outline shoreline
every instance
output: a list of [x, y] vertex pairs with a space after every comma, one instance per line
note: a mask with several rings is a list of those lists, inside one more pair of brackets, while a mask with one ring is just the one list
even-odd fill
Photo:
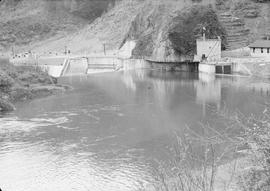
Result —
[[0, 59], [0, 113], [7, 113], [16, 110], [14, 104], [18, 102], [22, 102], [28, 100], [36, 99], [62, 93], [66, 91], [71, 88], [64, 85], [57, 84], [57, 79], [50, 76], [46, 73], [42, 71], [38, 68], [26, 66], [15, 66], [10, 63], [7, 59]]

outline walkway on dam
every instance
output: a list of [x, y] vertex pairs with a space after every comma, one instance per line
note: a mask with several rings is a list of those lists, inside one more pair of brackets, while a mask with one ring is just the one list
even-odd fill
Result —
[[9, 61], [16, 65], [25, 65], [39, 67], [44, 71], [48, 72], [48, 74], [54, 77], [60, 77], [62, 76], [77, 75], [95, 73], [108, 72], [112, 72], [122, 70], [126, 70], [138, 68], [143, 68], [147, 67], [146, 62], [142, 59], [132, 59], [123, 57], [119, 57], [114, 55], [89, 54], [91, 55], [74, 55], [56, 56], [36, 57], [32, 57], [21, 59], [14, 59]]

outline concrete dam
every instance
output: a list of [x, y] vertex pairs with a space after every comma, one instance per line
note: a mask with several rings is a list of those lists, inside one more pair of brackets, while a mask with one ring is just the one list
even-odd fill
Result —
[[150, 68], [149, 64], [145, 61], [141, 59], [126, 59], [114, 57], [74, 57], [70, 58], [66, 58], [50, 59], [49, 58], [41, 60], [36, 64], [44, 70], [48, 72], [50, 76], [56, 77], [76, 75], [89, 74], [99, 73], [106, 72], [112, 72], [122, 70], [141, 69], [146, 68]]

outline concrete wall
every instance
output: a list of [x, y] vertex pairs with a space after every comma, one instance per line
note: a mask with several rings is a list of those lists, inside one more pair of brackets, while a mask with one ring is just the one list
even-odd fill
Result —
[[69, 62], [69, 66], [67, 72], [63, 75], [71, 75], [86, 74], [88, 67], [88, 63], [86, 58], [78, 58], [76, 59], [70, 59]]
[[221, 40], [217, 39], [204, 39], [206, 40], [201, 39], [197, 39], [197, 57], [202, 58], [203, 54], [204, 55], [206, 56], [208, 61], [221, 59]]
[[235, 73], [246, 75], [252, 75], [252, 72], [242, 63], [236, 62], [232, 64], [232, 72]]
[[151, 64], [146, 61], [142, 59], [123, 59], [121, 62], [123, 70], [127, 70], [142, 69], [149, 69], [151, 68]]
[[213, 64], [209, 64], [201, 63], [199, 65], [199, 72], [207, 73], [211, 74], [215, 74], [215, 67], [217, 67]]
[[110, 57], [88, 57], [88, 62], [89, 66], [88, 73], [92, 73], [111, 72], [121, 70], [128, 71], [126, 70], [144, 69], [148, 69], [150, 68], [150, 64], [144, 60], [142, 59], [129, 59]]
[[91, 64], [94, 65], [98, 65], [98, 64], [102, 65], [106, 64], [107, 65], [117, 65], [121, 64], [121, 63], [120, 59], [119, 59], [115, 57], [88, 57], [88, 64], [91, 65]]
[[48, 66], [42, 66], [47, 69], [44, 70], [47, 71], [50, 76], [54, 77], [58, 78], [56, 77], [60, 77], [63, 69], [63, 66], [57, 66], [49, 65], [51, 66], [46, 65]]
[[131, 58], [132, 56], [132, 52], [136, 45], [136, 42], [134, 41], [127, 41], [119, 51], [118, 53], [118, 57], [125, 58]]
[[67, 57], [41, 57], [36, 61], [38, 61], [38, 65], [55, 65], [60, 66], [58, 65], [63, 65], [66, 58]]
[[[270, 47], [269, 49], [269, 53], [267, 49], [268, 48], [262, 48], [263, 49], [261, 50], [261, 48], [256, 48], [255, 47], [255, 51], [253, 48], [250, 48], [250, 52], [251, 56], [256, 57], [270, 57]], [[261, 52], [263, 50], [263, 53]]]

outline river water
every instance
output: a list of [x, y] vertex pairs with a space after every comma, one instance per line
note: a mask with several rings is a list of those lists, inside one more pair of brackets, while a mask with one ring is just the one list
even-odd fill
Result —
[[[59, 83], [71, 85], [74, 89], [63, 94], [17, 104], [17, 111], [0, 118], [0, 186], [3, 191], [46, 191], [50, 190], [65, 191], [74, 190], [109, 191], [136, 191], [147, 187], [151, 190], [152, 186], [155, 182], [154, 164], [169, 161], [171, 156], [171, 148], [176, 133], [191, 132], [200, 134], [202, 124], [207, 124], [218, 132], [224, 131], [224, 121], [216, 114], [225, 110], [230, 113], [238, 111], [246, 115], [253, 114], [258, 114], [264, 110], [264, 103], [269, 101], [270, 84], [268, 80], [263, 80], [240, 77], [224, 77], [185, 73], [171, 73], [149, 70], [136, 70], [138, 71], [97, 74], [85, 76], [76, 76], [59, 79]], [[193, 131], [184, 131], [191, 128]]]

